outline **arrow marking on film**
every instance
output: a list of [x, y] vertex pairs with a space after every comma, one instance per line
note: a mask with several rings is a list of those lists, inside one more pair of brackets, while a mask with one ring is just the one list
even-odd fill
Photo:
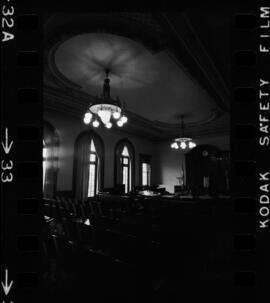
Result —
[[8, 144], [8, 128], [6, 128], [5, 131], [5, 146], [2, 141], [1, 143], [3, 148], [6, 154], [8, 154], [13, 144], [13, 141], [10, 142], [10, 144]]
[[9, 270], [5, 269], [5, 285], [2, 281], [1, 283], [5, 294], [7, 296], [13, 284], [13, 281], [11, 281], [8, 285], [8, 271]]

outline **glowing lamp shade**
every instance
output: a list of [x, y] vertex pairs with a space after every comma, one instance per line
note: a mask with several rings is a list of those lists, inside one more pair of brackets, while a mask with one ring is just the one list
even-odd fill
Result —
[[182, 149], [186, 149], [187, 145], [185, 142], [181, 142], [180, 146]]
[[111, 116], [111, 112], [108, 110], [99, 110], [98, 113], [98, 115], [102, 121], [105, 125], [110, 122]]
[[197, 146], [196, 145], [195, 143], [191, 141], [191, 142], [188, 143], [189, 147], [189, 148], [193, 148]]
[[112, 127], [112, 123], [110, 122], [109, 122], [105, 124], [106, 128], [110, 129]]
[[117, 122], [117, 126], [122, 127], [123, 126], [123, 122], [120, 120], [118, 121]]
[[122, 122], [125, 123], [129, 120], [128, 119], [127, 117], [123, 115], [121, 119]]
[[84, 222], [84, 224], [90, 226], [91, 224], [90, 225], [90, 220], [87, 218]]
[[88, 113], [85, 114], [84, 119], [85, 120], [83, 120], [85, 124], [89, 124], [90, 123], [92, 118], [92, 114], [88, 112]]
[[96, 120], [94, 122], [93, 120], [93, 125], [96, 129], [99, 125], [99, 122]]
[[114, 120], [115, 119], [119, 119], [121, 115], [120, 112], [114, 112], [113, 115]]

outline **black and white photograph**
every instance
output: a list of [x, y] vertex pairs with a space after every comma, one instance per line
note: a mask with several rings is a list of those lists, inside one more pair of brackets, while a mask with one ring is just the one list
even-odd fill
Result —
[[230, 47], [231, 40], [230, 33], [231, 13], [224, 11], [194, 12], [162, 13], [126, 12], [65, 14], [57, 13], [49, 15], [44, 20], [43, 101], [43, 190], [44, 224], [42, 241], [44, 274], [44, 302], [112, 302], [196, 302], [200, 300], [210, 302], [229, 302], [225, 293], [222, 299], [219, 292], [224, 292], [228, 274], [228, 252], [230, 245], [229, 222], [224, 222], [230, 203], [230, 80], [231, 66]]
[[[151, 8], [133, 8], [118, 7], [116, 3], [94, 3], [87, 1], [60, 1], [2, 0], [1, 5], [2, 28], [1, 61], [1, 209], [0, 257], [1, 303], [145, 303], [198, 303], [270, 302], [269, 282], [270, 170], [269, 166], [270, 54], [270, 7], [266, 0], [250, 3], [246, 1], [202, 3], [198, 6], [189, 1], [177, 3], [175, 9], [156, 4]], [[126, 6], [136, 6], [136, 2], [127, 2]]]

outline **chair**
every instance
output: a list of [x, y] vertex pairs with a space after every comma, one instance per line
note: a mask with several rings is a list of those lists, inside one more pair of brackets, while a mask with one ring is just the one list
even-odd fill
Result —
[[57, 205], [53, 205], [51, 208], [51, 214], [54, 219], [59, 220], [61, 219], [62, 215], [62, 213], [60, 207]]
[[83, 223], [81, 220], [77, 220], [77, 218], [75, 219], [71, 219], [69, 223], [69, 227], [71, 228], [72, 236], [73, 241], [78, 244], [80, 244], [83, 240], [83, 236], [81, 232], [81, 227]]
[[52, 206], [49, 204], [43, 204], [43, 215], [44, 215], [50, 218], [52, 217]]
[[126, 259], [126, 254], [127, 256], [126, 250], [125, 239], [126, 241], [126, 236], [122, 233], [110, 230], [107, 230], [108, 246], [108, 250], [109, 252], [114, 258], [122, 260], [122, 261]]
[[100, 216], [104, 216], [103, 210], [102, 209], [102, 205], [100, 201], [98, 201], [97, 204], [98, 212]]
[[95, 240], [94, 234], [94, 230], [93, 226], [84, 224], [85, 223], [81, 223], [79, 226], [81, 235], [81, 244], [89, 247], [94, 248], [95, 246], [94, 240]]
[[77, 218], [85, 218], [85, 215], [83, 207], [81, 204], [73, 204], [73, 207], [75, 215]]

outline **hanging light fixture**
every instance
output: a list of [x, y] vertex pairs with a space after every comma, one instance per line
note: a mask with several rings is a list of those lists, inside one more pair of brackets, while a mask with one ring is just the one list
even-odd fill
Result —
[[189, 150], [195, 147], [196, 147], [196, 143], [190, 138], [184, 136], [184, 126], [183, 117], [181, 117], [181, 127], [182, 133], [181, 137], [174, 139], [174, 140], [171, 145], [171, 148], [174, 149], [179, 149], [185, 151], [185, 150]]
[[117, 99], [112, 99], [110, 95], [110, 79], [108, 78], [110, 70], [105, 68], [106, 78], [104, 79], [103, 92], [100, 97], [96, 97], [96, 99], [90, 106], [88, 110], [85, 114], [83, 120], [85, 124], [90, 124], [92, 121], [92, 126], [96, 128], [102, 123], [106, 128], [110, 129], [113, 125], [112, 121], [116, 121], [116, 126], [121, 127], [129, 120], [123, 113], [123, 107], [118, 97]]

